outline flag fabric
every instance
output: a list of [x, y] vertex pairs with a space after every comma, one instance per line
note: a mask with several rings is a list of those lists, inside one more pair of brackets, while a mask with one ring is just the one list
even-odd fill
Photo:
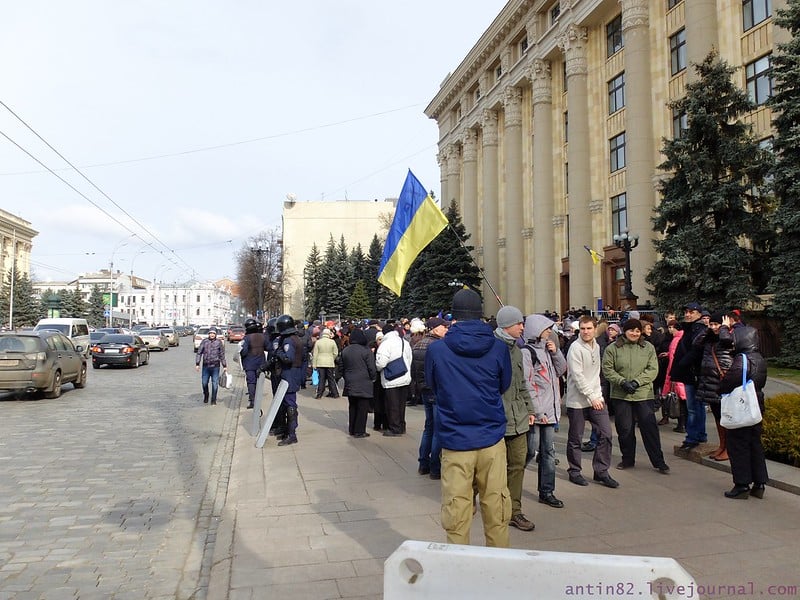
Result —
[[386, 241], [378, 273], [378, 281], [399, 296], [408, 270], [421, 251], [449, 224], [447, 218], [413, 173], [409, 170], [398, 201], [395, 214]]
[[599, 264], [603, 256], [594, 250], [585, 245], [584, 246], [584, 247], [590, 255], [594, 264], [596, 265]]

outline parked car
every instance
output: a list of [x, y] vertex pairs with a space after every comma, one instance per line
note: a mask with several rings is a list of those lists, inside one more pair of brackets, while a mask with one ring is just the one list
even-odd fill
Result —
[[161, 330], [167, 338], [170, 347], [175, 346], [179, 346], [179, 336], [174, 328], [166, 328], [160, 327], [159, 330]]
[[243, 340], [245, 336], [245, 328], [241, 326], [233, 326], [228, 330], [227, 337], [228, 342], [233, 343], [237, 343]]
[[88, 324], [86, 320], [81, 318], [45, 318], [39, 320], [37, 324], [34, 328], [34, 331], [47, 330], [59, 331], [73, 342], [76, 347], [80, 346], [87, 357], [89, 356], [89, 349], [90, 341]]
[[169, 349], [169, 340], [164, 334], [162, 330], [154, 329], [149, 329], [147, 330], [143, 330], [139, 332], [139, 336], [146, 344], [149, 350], [154, 350], [165, 351]]
[[89, 333], [90, 341], [90, 347], [106, 335], [106, 333], [102, 331], [94, 331]]
[[63, 383], [73, 383], [75, 388], [82, 388], [86, 386], [87, 362], [82, 346], [76, 347], [69, 338], [59, 332], [50, 330], [43, 330], [34, 332], [0, 333], [0, 389], [22, 393], [43, 392], [45, 398], [60, 398]]
[[103, 338], [91, 347], [92, 361], [93, 368], [98, 369], [102, 364], [115, 365], [121, 365], [135, 368], [149, 363], [149, 350], [147, 345], [140, 336], [124, 334], [106, 334]]

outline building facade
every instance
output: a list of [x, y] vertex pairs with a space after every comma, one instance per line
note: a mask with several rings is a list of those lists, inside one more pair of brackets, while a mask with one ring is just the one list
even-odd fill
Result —
[[382, 239], [385, 235], [384, 222], [391, 223], [396, 205], [396, 199], [387, 199], [380, 201], [331, 201], [308, 202], [285, 201], [282, 217], [283, 237], [283, 312], [299, 318], [305, 314], [304, 287], [304, 272], [307, 260], [315, 244], [323, 256], [331, 236], [337, 245], [343, 235], [349, 251], [360, 243], [365, 256], [375, 235]]
[[[639, 235], [640, 243], [630, 254], [632, 289], [641, 305], [649, 300], [644, 277], [655, 261], [651, 217], [657, 204], [661, 140], [679, 134], [686, 115], [673, 115], [667, 104], [683, 95], [686, 83], [696, 76], [690, 64], [701, 62], [712, 49], [737, 69], [736, 77], [760, 107], [748, 117], [756, 135], [765, 139], [770, 135], [771, 112], [763, 104], [771, 93], [770, 58], [776, 43], [788, 39], [788, 33], [773, 27], [772, 15], [786, 0], [510, 0], [457, 68], [446, 79], [424, 112], [438, 123], [442, 204], [456, 200], [484, 271], [505, 303], [537, 312], [575, 307], [619, 306], [637, 301], [624, 292], [626, 255], [613, 241], [617, 234]], [[487, 314], [495, 314], [498, 307], [488, 289], [484, 293]], [[603, 256], [597, 266], [588, 248]]]
[[13, 268], [18, 276], [24, 275], [30, 277], [30, 261], [32, 246], [32, 240], [39, 233], [31, 227], [31, 223], [12, 214], [0, 209], [0, 273], [4, 282]]

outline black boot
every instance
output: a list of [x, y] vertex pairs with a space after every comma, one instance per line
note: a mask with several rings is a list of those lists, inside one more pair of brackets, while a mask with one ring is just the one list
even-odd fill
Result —
[[203, 402], [206, 403], [210, 402], [209, 401], [209, 395], [208, 391], [204, 390], [203, 394], [204, 396]]
[[743, 485], [736, 485], [729, 491], [724, 493], [725, 497], [732, 499], [748, 499], [750, 492], [749, 486]]
[[289, 406], [286, 410], [287, 420], [287, 432], [286, 437], [279, 442], [277, 446], [282, 446], [294, 444], [298, 442], [296, 435], [297, 421], [297, 408]]

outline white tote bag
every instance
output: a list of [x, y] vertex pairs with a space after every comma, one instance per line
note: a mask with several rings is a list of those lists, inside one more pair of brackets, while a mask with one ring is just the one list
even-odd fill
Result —
[[742, 385], [737, 387], [729, 393], [721, 395], [721, 415], [720, 424], [727, 429], [735, 429], [752, 426], [762, 421], [762, 416], [755, 387], [753, 381], [747, 378], [747, 360], [746, 355], [742, 354]]

